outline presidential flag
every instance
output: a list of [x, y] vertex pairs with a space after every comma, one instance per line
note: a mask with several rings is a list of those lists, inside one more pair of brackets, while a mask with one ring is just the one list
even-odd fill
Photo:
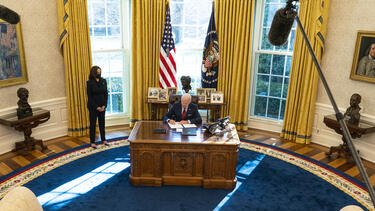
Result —
[[212, 7], [212, 11], [208, 28], [204, 46], [203, 55], [201, 76], [202, 80], [202, 88], [217, 88], [218, 73], [219, 57], [219, 49], [218, 40], [216, 32], [215, 19], [214, 8], [214, 4]]
[[170, 11], [168, 3], [167, 2], [166, 9], [166, 14], [165, 19], [164, 30], [162, 39], [160, 52], [159, 71], [159, 86], [164, 89], [164, 88], [171, 87], [177, 87], [177, 80], [176, 82], [177, 73], [175, 59], [176, 58], [174, 40], [173, 40], [171, 23], [170, 16]]

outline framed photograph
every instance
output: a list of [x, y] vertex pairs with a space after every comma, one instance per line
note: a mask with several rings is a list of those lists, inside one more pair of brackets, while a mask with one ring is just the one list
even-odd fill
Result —
[[205, 88], [206, 95], [206, 99], [211, 99], [211, 92], [215, 92], [217, 90], [214, 88]]
[[196, 90], [196, 94], [199, 96], [206, 95], [206, 92], [204, 88], [197, 88]]
[[375, 32], [369, 31], [358, 31], [357, 36], [354, 54], [351, 72], [350, 77], [351, 79], [375, 83]]
[[212, 92], [211, 95], [211, 103], [214, 103], [212, 104], [216, 103], [220, 104], [223, 103], [223, 93], [221, 92]]
[[158, 99], [159, 95], [159, 92], [160, 88], [150, 87], [149, 86], [148, 93], [148, 98], [151, 98]]
[[198, 97], [198, 103], [206, 103], [206, 95], [197, 95]]
[[159, 92], [158, 97], [158, 101], [165, 102], [168, 100], [168, 96], [167, 89], [160, 89]]
[[177, 87], [167, 87], [168, 97], [174, 94], [177, 94]]
[[16, 24], [16, 25], [5, 22], [0, 19], [0, 87], [9, 86], [28, 82], [27, 72], [26, 68], [25, 55], [23, 45], [23, 41], [21, 27], [21, 23]]

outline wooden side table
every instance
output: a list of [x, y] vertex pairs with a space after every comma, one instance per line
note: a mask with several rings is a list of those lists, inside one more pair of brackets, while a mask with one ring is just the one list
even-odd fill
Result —
[[50, 116], [50, 111], [39, 108], [33, 108], [33, 115], [22, 119], [18, 119], [16, 112], [2, 116], [0, 116], [0, 124], [12, 127], [16, 130], [24, 133], [24, 141], [17, 142], [14, 150], [11, 151], [16, 151], [20, 150], [22, 154], [27, 154], [31, 151], [35, 149], [35, 145], [39, 145], [42, 151], [48, 148], [44, 144], [43, 146], [43, 141], [35, 138], [31, 137], [32, 132], [32, 128], [36, 127], [40, 124], [45, 122], [49, 120]]
[[[347, 160], [352, 160], [351, 154], [345, 138], [341, 129], [341, 127], [339, 123], [336, 119], [335, 113], [324, 117], [324, 122], [326, 125], [328, 127], [335, 130], [335, 132], [341, 135], [342, 135], [343, 144], [341, 144], [338, 146], [331, 146], [329, 152], [325, 155], [331, 156], [332, 153], [337, 152], [340, 157], [342, 153]], [[358, 138], [360, 138], [362, 135], [370, 133], [375, 132], [375, 123], [369, 122], [361, 119], [359, 125], [353, 125], [346, 122], [350, 133], [353, 139]]]

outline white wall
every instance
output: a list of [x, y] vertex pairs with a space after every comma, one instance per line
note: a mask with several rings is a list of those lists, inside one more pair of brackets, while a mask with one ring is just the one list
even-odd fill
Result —
[[[375, 123], [375, 83], [370, 83], [349, 79], [350, 75], [354, 53], [357, 34], [357, 30], [375, 31], [374, 19], [375, 15], [373, 8], [375, 8], [375, 1], [371, 0], [331, 0], [329, 13], [327, 34], [325, 46], [326, 50], [321, 63], [322, 68], [338, 106], [343, 113], [349, 105], [350, 96], [354, 93], [358, 93], [362, 96], [361, 109], [361, 118]], [[323, 122], [324, 115], [334, 113], [327, 95], [321, 82], [319, 82], [317, 98], [316, 115], [315, 126], [313, 136], [313, 142], [328, 146], [334, 144], [341, 143], [341, 137], [335, 134], [334, 131], [325, 126]], [[374, 162], [375, 158], [375, 134], [370, 134], [354, 140], [354, 143], [360, 151], [361, 156]]]
[[[57, 20], [57, 3], [53, 0], [0, 0], [0, 4], [5, 6], [20, 14], [21, 20], [24, 45], [25, 57], [29, 81], [28, 83], [7, 87], [0, 88], [0, 115], [15, 112], [17, 105], [18, 98], [16, 94], [18, 88], [23, 87], [27, 88], [30, 92], [29, 101], [32, 107], [40, 107], [51, 110], [51, 119], [47, 122], [41, 125], [35, 130], [32, 131], [35, 138], [49, 139], [67, 134], [65, 81], [64, 70], [64, 61], [59, 46], [59, 38]], [[0, 154], [9, 151], [14, 148], [14, 142], [23, 140], [23, 134], [5, 126], [0, 125]]]
[[[356, 38], [358, 30], [375, 31], [374, 19], [375, 15], [373, 8], [375, 8], [375, 0], [331, 0], [325, 44], [325, 53], [321, 62], [321, 67], [339, 108], [343, 113], [349, 105], [350, 96], [354, 93], [359, 93], [362, 97], [361, 108], [361, 118], [375, 123], [375, 83], [370, 83], [352, 80], [349, 78], [352, 65]], [[323, 145], [328, 147], [337, 145], [342, 143], [341, 136], [337, 134], [323, 123], [324, 116], [330, 114], [334, 113], [333, 109], [321, 81], [319, 80], [314, 124], [312, 138], [312, 142]], [[354, 140], [354, 143], [363, 158], [375, 162], [375, 133], [373, 134], [365, 135], [360, 138]], [[266, 121], [252, 116], [249, 120], [249, 126], [252, 127], [276, 132], [280, 132], [282, 128], [282, 123], [277, 121]]]

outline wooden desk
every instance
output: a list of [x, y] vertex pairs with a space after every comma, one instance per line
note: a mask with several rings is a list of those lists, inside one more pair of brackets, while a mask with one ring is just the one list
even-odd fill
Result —
[[[236, 181], [236, 169], [239, 145], [240, 142], [234, 125], [231, 125], [232, 129], [230, 132], [226, 132], [222, 137], [210, 136], [204, 133], [200, 125], [197, 129], [197, 136], [183, 136], [174, 130], [169, 130], [168, 125], [160, 121], [139, 121], [135, 125], [129, 137], [130, 145], [131, 164], [130, 184], [137, 186], [151, 186], [174, 185], [201, 186], [205, 188], [222, 188], [231, 189], [235, 187]], [[154, 133], [152, 130], [156, 128], [166, 128], [168, 133], [164, 134]]]
[[6, 115], [0, 117], [0, 124], [12, 127], [16, 130], [24, 133], [24, 141], [20, 142], [16, 142], [16, 147], [13, 151], [22, 150], [21, 153], [24, 154], [28, 154], [28, 152], [35, 149], [35, 145], [39, 145], [41, 147], [41, 151], [47, 149], [42, 140], [34, 139], [36, 138], [31, 137], [32, 132], [32, 128], [36, 127], [40, 124], [45, 122], [49, 120], [50, 116], [50, 111], [39, 108], [33, 108], [33, 115], [22, 119], [18, 119], [16, 112]]
[[[362, 135], [370, 133], [375, 132], [375, 123], [372, 123], [361, 119], [359, 125], [355, 125], [349, 124], [346, 122], [350, 133], [353, 139], [358, 138], [360, 138]], [[346, 140], [344, 136], [342, 136], [343, 143], [338, 146], [334, 146], [330, 147], [330, 152], [326, 153], [329, 157], [333, 152], [338, 152], [338, 157], [342, 153], [346, 159], [351, 160], [352, 160], [351, 154]], [[341, 135], [343, 135], [340, 124], [339, 123], [336, 119], [336, 116], [333, 114], [324, 117], [324, 122], [326, 125], [328, 127], [335, 130], [335, 132]]]
[[[198, 103], [198, 109], [206, 110], [210, 110], [214, 115], [213, 114], [214, 118], [213, 121], [215, 121], [219, 119], [220, 117], [220, 113], [221, 107], [225, 104], [218, 104], [202, 103]], [[166, 108], [167, 110], [169, 103], [167, 102], [162, 102], [152, 101], [148, 100], [148, 103], [151, 104], [151, 119], [153, 120], [157, 120], [157, 113], [160, 109], [161, 108]]]

